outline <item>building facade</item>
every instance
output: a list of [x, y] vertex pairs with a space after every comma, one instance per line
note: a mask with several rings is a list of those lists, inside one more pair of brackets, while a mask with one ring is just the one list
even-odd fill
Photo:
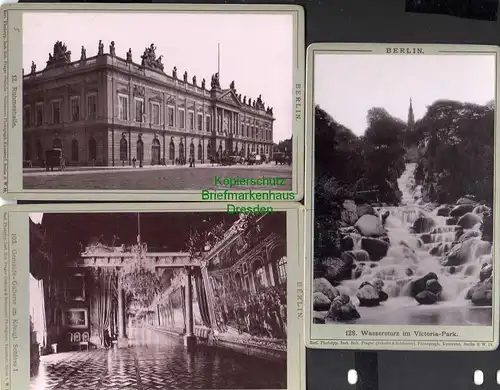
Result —
[[187, 71], [179, 78], [176, 66], [170, 75], [165, 74], [161, 56], [156, 57], [154, 44], [144, 51], [141, 64], [134, 63], [130, 49], [125, 59], [116, 55], [114, 41], [109, 45], [109, 53], [104, 53], [104, 44], [99, 42], [97, 57], [86, 58], [85, 47], [81, 48], [80, 61], [71, 61], [71, 53], [64, 43], [57, 41], [44, 69], [38, 73], [32, 63], [31, 72], [23, 76], [23, 160], [42, 164], [47, 149], [62, 148], [67, 165], [90, 165], [121, 166], [132, 165], [134, 159], [138, 164], [151, 165], [184, 163], [191, 158], [200, 164], [219, 158], [224, 154], [247, 156], [253, 152], [272, 158], [274, 110], [265, 106], [261, 96], [254, 99], [239, 94], [233, 81], [228, 89], [221, 89], [218, 72], [214, 74], [208, 84], [206, 80], [197, 81], [196, 76], [189, 78]]

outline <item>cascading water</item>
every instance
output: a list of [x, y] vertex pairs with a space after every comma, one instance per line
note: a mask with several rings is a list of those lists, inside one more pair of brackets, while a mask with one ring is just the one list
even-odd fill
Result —
[[[386, 256], [379, 261], [371, 261], [364, 256], [356, 256], [352, 280], [343, 280], [337, 289], [350, 296], [354, 304], [359, 303], [356, 293], [364, 282], [372, 283], [376, 280], [382, 280], [384, 284], [383, 291], [390, 297], [381, 306], [360, 308], [361, 318], [358, 322], [363, 323], [397, 322], [437, 323], [456, 322], [464, 324], [481, 322], [489, 320], [470, 316], [469, 312], [472, 305], [466, 296], [471, 287], [478, 282], [482, 264], [491, 260], [491, 243], [481, 241], [480, 222], [468, 229], [463, 229], [455, 224], [450, 225], [447, 217], [437, 215], [440, 207], [423, 202], [421, 188], [415, 185], [413, 177], [415, 164], [407, 164], [406, 170], [400, 178], [398, 184], [402, 194], [401, 206], [395, 207], [383, 207], [376, 210], [380, 216], [385, 215], [384, 225], [389, 239], [389, 246]], [[411, 296], [412, 282], [430, 273], [435, 273], [442, 288], [438, 302], [433, 306], [421, 305]], [[457, 265], [446, 264], [443, 260], [457, 242], [457, 232], [460, 228], [461, 237], [468, 238], [460, 247], [460, 255], [466, 260]], [[430, 228], [424, 229], [425, 233], [414, 232], [413, 225], [419, 219], [429, 221]], [[448, 309], [449, 316], [456, 318], [436, 319], [436, 312], [441, 318]], [[355, 243], [354, 250], [359, 249], [359, 240]], [[389, 316], [393, 319], [380, 318]], [[412, 309], [410, 314], [406, 308]]]

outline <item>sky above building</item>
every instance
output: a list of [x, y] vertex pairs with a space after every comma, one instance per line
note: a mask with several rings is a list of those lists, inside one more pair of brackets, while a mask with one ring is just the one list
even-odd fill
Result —
[[479, 55], [423, 55], [419, 56], [339, 54], [322, 54], [315, 54], [314, 65], [314, 102], [332, 116], [336, 121], [350, 129], [357, 135], [363, 135], [367, 126], [366, 116], [369, 109], [373, 107], [382, 107], [395, 117], [407, 121], [410, 98], [412, 99], [415, 120], [422, 118], [431, 104], [437, 100], [447, 99], [480, 104], [485, 104], [495, 98], [495, 56], [491, 54]]
[[157, 56], [162, 55], [166, 73], [171, 75], [173, 67], [177, 67], [178, 77], [182, 78], [183, 73], [187, 70], [189, 81], [195, 74], [200, 85], [204, 77], [209, 88], [212, 75], [217, 72], [219, 64], [221, 88], [228, 88], [233, 79], [238, 93], [254, 100], [261, 94], [265, 104], [274, 108], [274, 141], [277, 142], [290, 137], [292, 133], [293, 63], [293, 15], [180, 13], [45, 13], [39, 12], [23, 14], [23, 67], [26, 73], [30, 72], [32, 60], [36, 64], [38, 72], [44, 68], [56, 41], [63, 41], [71, 52], [71, 61], [80, 59], [81, 47], [85, 46], [87, 58], [97, 54], [99, 40], [103, 41], [105, 53], [109, 53], [109, 43], [115, 41], [116, 55], [126, 59], [126, 53], [131, 47], [134, 62], [139, 63], [146, 47], [155, 43]]

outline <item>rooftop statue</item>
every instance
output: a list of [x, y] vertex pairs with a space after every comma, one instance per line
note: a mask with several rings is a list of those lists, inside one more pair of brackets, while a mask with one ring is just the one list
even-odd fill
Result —
[[103, 55], [104, 55], [104, 43], [103, 45], [102, 40], [99, 40], [98, 48], [98, 52], [97, 54], [98, 56]]
[[80, 60], [85, 60], [86, 58], [86, 50], [84, 46], [82, 44], [81, 51], [81, 55]]
[[211, 88], [213, 89], [220, 88], [220, 85], [219, 74], [217, 71], [212, 77], [211, 84]]
[[53, 48], [53, 54], [49, 54], [49, 59], [47, 62], [47, 66], [62, 65], [67, 64], [71, 62], [71, 51], [68, 50], [65, 44], [61, 41], [56, 41]]
[[109, 49], [110, 53], [111, 56], [115, 56], [116, 55], [115, 46], [115, 42], [113, 41], [111, 41]]
[[163, 56], [156, 58], [156, 52], [155, 54], [156, 46], [153, 44], [151, 44], [150, 47], [146, 47], [144, 53], [141, 57], [142, 61], [141, 64], [142, 66], [157, 70], [163, 71], [164, 70], [164, 66], [162, 62], [162, 58]]

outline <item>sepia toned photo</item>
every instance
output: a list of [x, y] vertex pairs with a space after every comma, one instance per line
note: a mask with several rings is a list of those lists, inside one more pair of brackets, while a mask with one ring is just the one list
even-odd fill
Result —
[[[302, 131], [298, 132], [292, 103], [299, 62], [299, 7], [254, 8], [205, 6], [198, 9], [186, 6], [167, 6], [162, 12], [105, 9], [96, 6], [94, 10], [27, 10], [21, 13], [22, 49], [22, 84], [18, 87], [22, 94], [22, 146], [22, 159], [18, 162], [22, 169], [21, 192], [53, 195], [60, 198], [70, 193], [91, 191], [96, 196], [107, 196], [103, 191], [155, 194], [165, 199], [184, 200], [186, 193], [199, 202], [201, 190], [236, 190], [217, 178], [236, 177], [246, 179], [238, 188], [265, 191], [297, 192], [300, 184], [294, 177], [300, 167], [303, 146]], [[299, 162], [293, 163], [298, 152]]]
[[17, 222], [29, 217], [29, 290], [30, 390], [87, 388], [102, 389], [300, 389], [300, 373], [290, 370], [288, 355], [289, 347], [298, 359], [296, 340], [288, 346], [289, 335], [300, 328], [289, 324], [290, 312], [286, 283], [294, 279], [295, 265], [288, 266], [287, 239], [297, 234], [296, 228], [288, 235], [290, 223], [287, 210], [259, 216], [228, 216], [225, 212], [203, 211], [137, 211], [97, 212], [53, 211], [18, 213]]
[[[469, 340], [493, 340], [494, 308], [494, 272], [496, 261], [493, 251], [494, 179], [494, 156], [496, 116], [497, 54], [495, 49], [468, 52], [450, 47], [398, 47], [380, 46], [332, 52], [314, 53], [313, 93], [314, 153], [313, 234], [311, 268], [311, 321], [313, 328], [324, 327], [321, 334], [356, 339], [427, 340], [432, 340], [467, 341], [467, 328], [484, 329], [483, 336]], [[334, 331], [337, 325], [344, 325], [346, 330]], [[462, 327], [459, 333], [450, 331], [453, 327]], [[403, 325], [409, 327], [408, 331], [400, 331]]]

